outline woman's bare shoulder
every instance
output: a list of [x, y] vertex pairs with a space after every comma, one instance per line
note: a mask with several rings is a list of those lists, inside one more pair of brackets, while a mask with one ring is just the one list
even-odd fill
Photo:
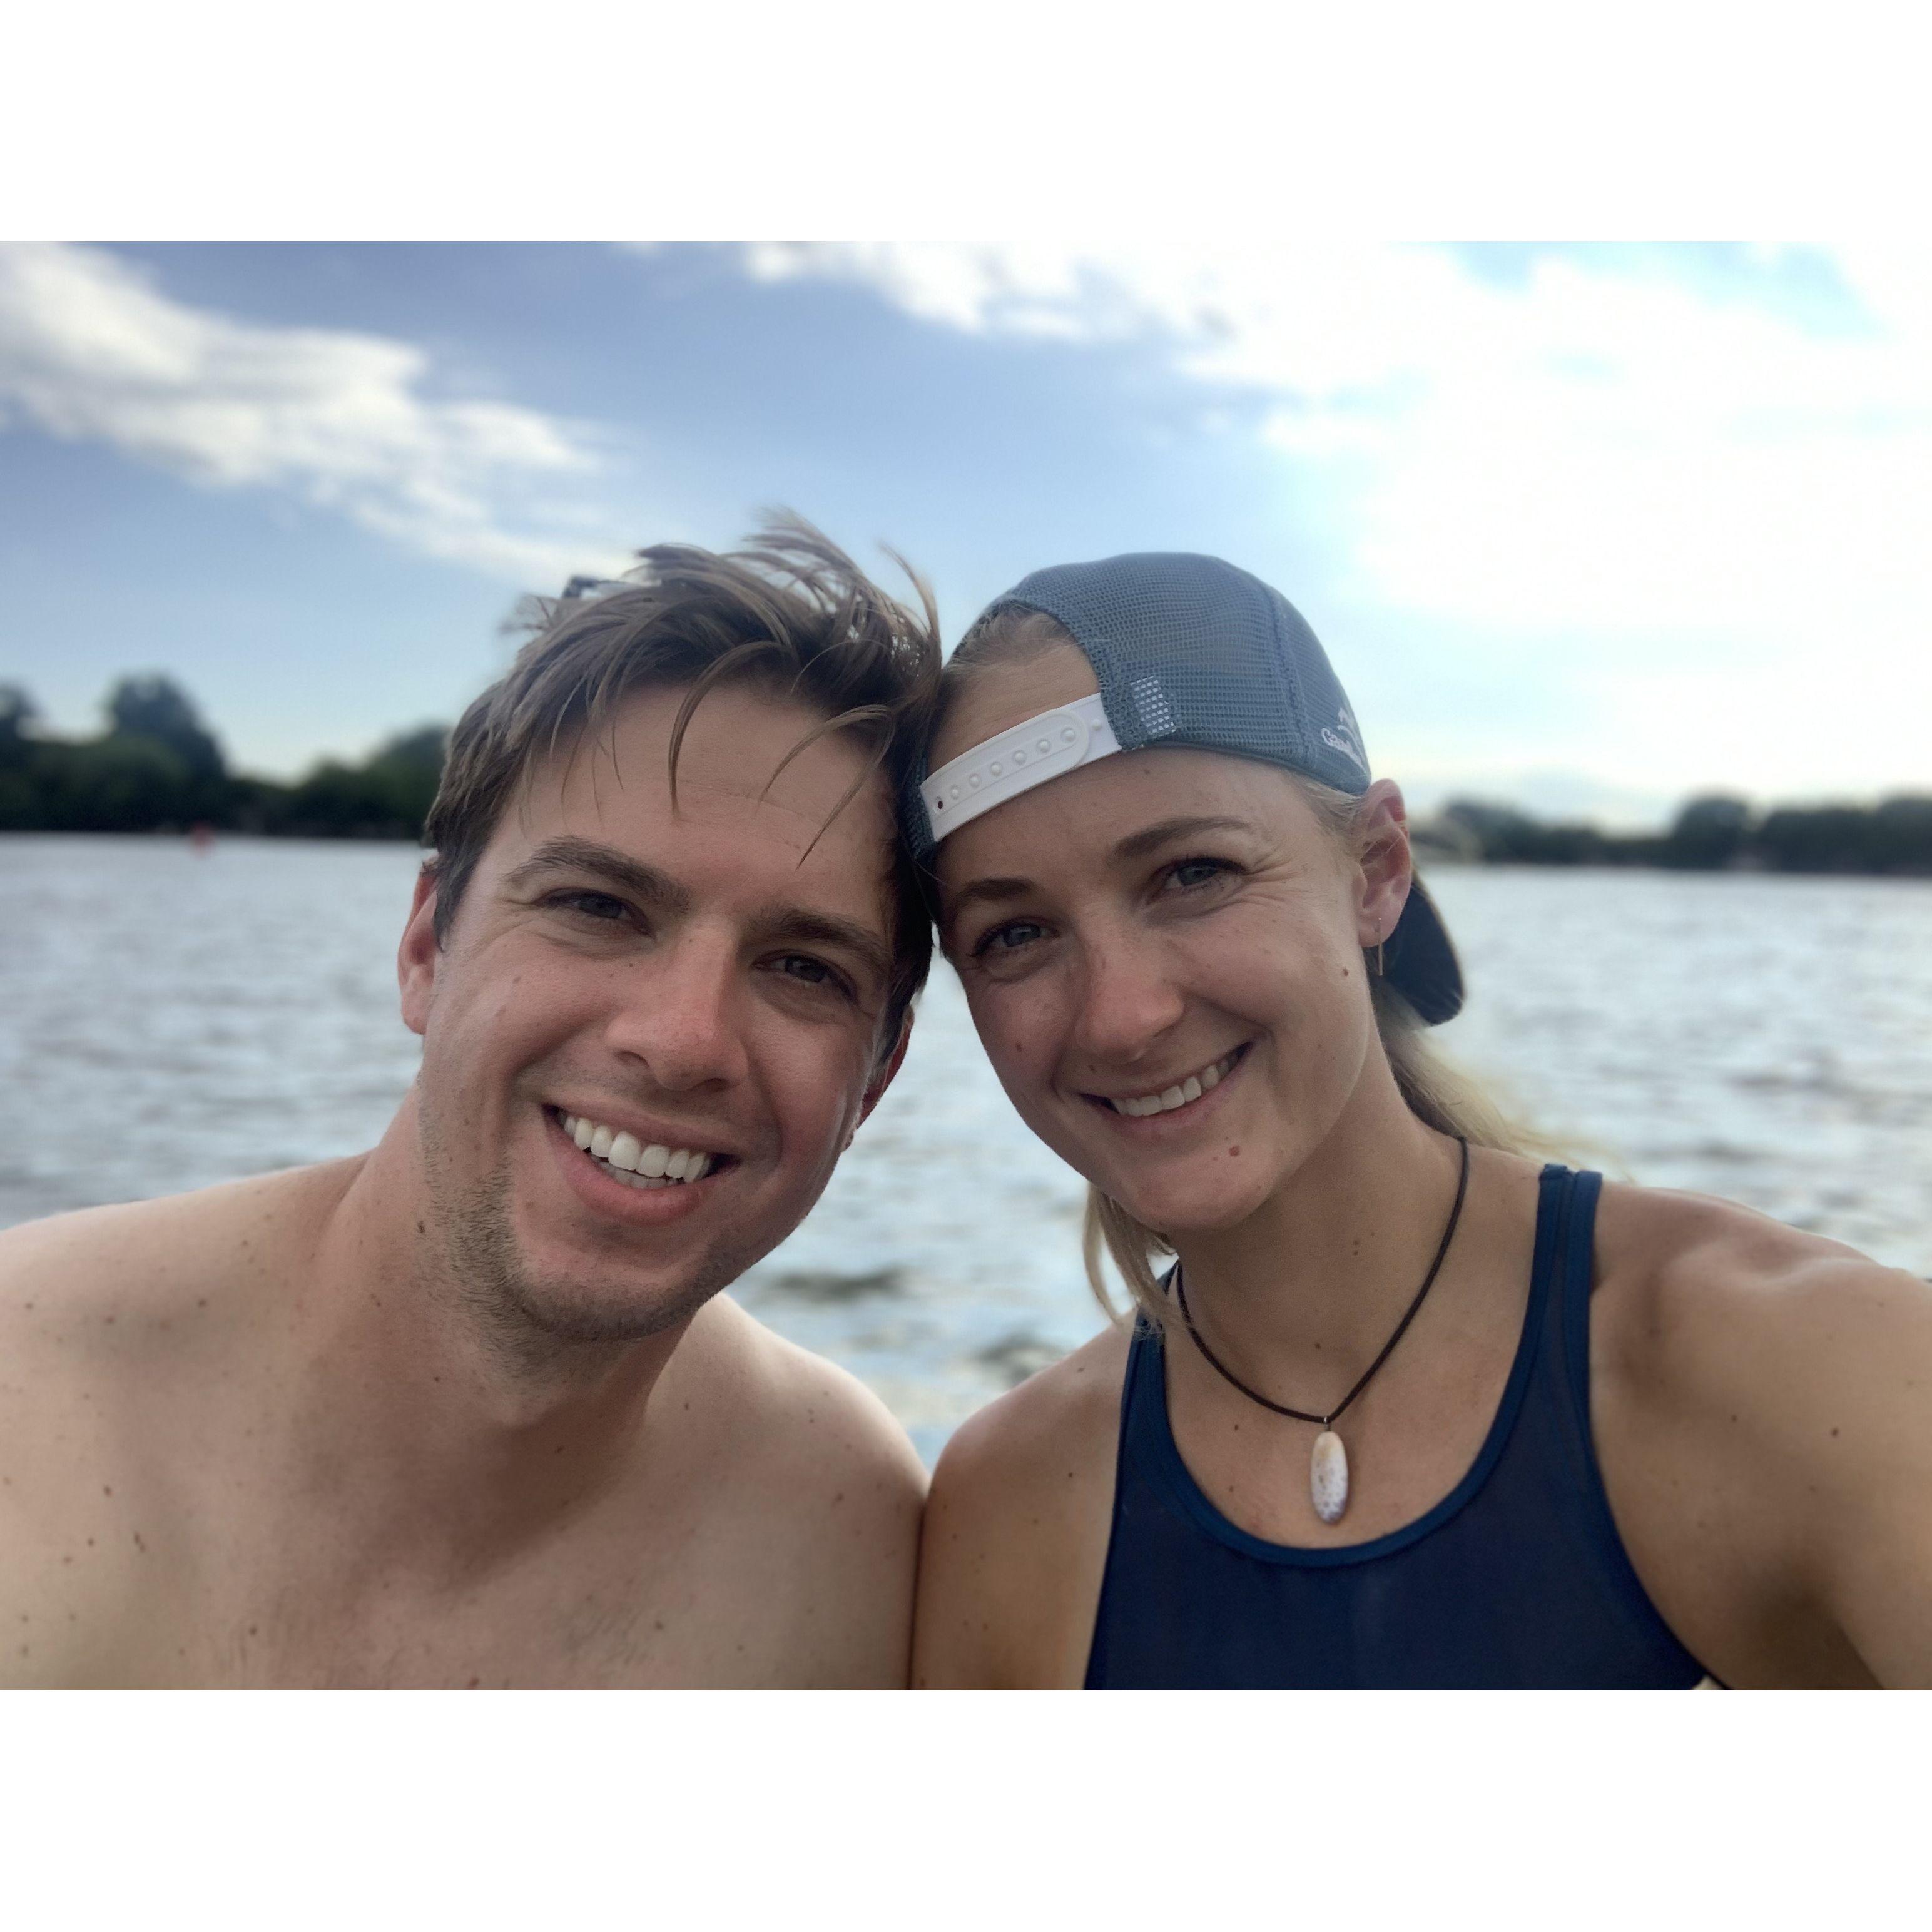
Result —
[[1069, 1686], [1080, 1681], [1104, 1563], [1112, 1505], [1120, 1388], [1129, 1348], [1126, 1332], [1111, 1328], [976, 1413], [954, 1434], [936, 1469], [922, 1538], [914, 1682], [930, 1688]]
[[1597, 1224], [1595, 1297], [1599, 1326], [1657, 1366], [1701, 1365], [1708, 1354], [1719, 1367], [1735, 1360], [1741, 1339], [1800, 1333], [1814, 1311], [1844, 1312], [1859, 1293], [1888, 1290], [1912, 1302], [1924, 1285], [1837, 1240], [1780, 1222], [1754, 1209], [1718, 1198], [1672, 1190], [1612, 1184], [1604, 1188]]
[[1850, 1682], [1860, 1668], [1883, 1682], [1932, 1682], [1932, 1645], [1922, 1614], [1900, 1610], [1924, 1594], [1899, 1580], [1932, 1578], [1932, 1540], [1923, 1504], [1932, 1461], [1932, 1285], [1837, 1242], [1729, 1202], [1688, 1194], [1627, 1187], [1604, 1191], [1592, 1319], [1592, 1409], [1606, 1484], [1626, 1544], [1659, 1606], [1727, 1682]]
[[964, 1491], [989, 1478], [1002, 1493], [1012, 1484], [1066, 1479], [1052, 1474], [1052, 1466], [1103, 1449], [1111, 1456], [1130, 1338], [1125, 1328], [1109, 1327], [1070, 1354], [1034, 1374], [963, 1423], [949, 1443], [935, 1479]]

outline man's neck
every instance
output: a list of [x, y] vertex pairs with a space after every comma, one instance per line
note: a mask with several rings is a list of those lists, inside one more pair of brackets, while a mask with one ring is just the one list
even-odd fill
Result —
[[638, 1340], [590, 1342], [560, 1340], [534, 1330], [455, 1274], [423, 1170], [412, 1093], [378, 1146], [356, 1164], [327, 1212], [314, 1249], [314, 1290], [305, 1313], [304, 1400], [294, 1417], [316, 1484], [358, 1519], [360, 1532], [376, 1545], [393, 1538], [415, 1546], [430, 1561], [485, 1565], [608, 1490], [637, 1444], [650, 1395], [689, 1321]]

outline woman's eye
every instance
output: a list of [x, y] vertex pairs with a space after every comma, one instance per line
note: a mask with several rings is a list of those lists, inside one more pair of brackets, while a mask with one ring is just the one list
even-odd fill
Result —
[[1015, 922], [994, 928], [982, 938], [973, 950], [974, 957], [980, 958], [1016, 952], [1036, 939], [1042, 931], [1040, 926], [1032, 922]]
[[1181, 860], [1168, 869], [1168, 879], [1185, 891], [1214, 883], [1218, 878], [1231, 874], [1234, 868], [1227, 862], [1216, 859], [1202, 857]]

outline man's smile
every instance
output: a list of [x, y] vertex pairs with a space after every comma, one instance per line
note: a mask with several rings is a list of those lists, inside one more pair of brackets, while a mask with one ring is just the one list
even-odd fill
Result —
[[646, 1141], [629, 1130], [616, 1128], [586, 1116], [559, 1111], [556, 1118], [579, 1149], [612, 1171], [615, 1177], [645, 1188], [695, 1183], [730, 1157], [720, 1153], [657, 1141]]
[[669, 1138], [646, 1141], [639, 1133], [548, 1105], [543, 1108], [550, 1140], [578, 1198], [600, 1212], [650, 1226], [662, 1225], [694, 1210], [740, 1162], [735, 1156], [713, 1148], [674, 1144]]

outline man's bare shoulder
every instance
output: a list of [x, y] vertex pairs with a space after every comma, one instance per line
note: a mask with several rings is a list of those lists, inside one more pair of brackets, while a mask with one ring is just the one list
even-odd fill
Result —
[[911, 1607], [926, 1472], [904, 1432], [878, 1398], [843, 1369], [783, 1340], [722, 1294], [700, 1311], [664, 1371], [651, 1400], [709, 1530], [710, 1573], [735, 1579], [734, 1592], [754, 1594], [783, 1630], [770, 1660], [772, 1682], [836, 1688], [904, 1688], [909, 1672]]
[[0, 1444], [45, 1436], [79, 1402], [132, 1424], [134, 1396], [144, 1410], [164, 1402], [177, 1385], [205, 1387], [216, 1360], [262, 1322], [273, 1302], [262, 1290], [286, 1287], [296, 1252], [343, 1186], [346, 1162], [250, 1179], [176, 1196], [82, 1210], [17, 1226], [0, 1234]]
[[189, 1351], [220, 1324], [242, 1243], [262, 1211], [258, 1182], [182, 1196], [82, 1210], [17, 1226], [0, 1234], [0, 1443], [20, 1456], [53, 1429], [80, 1420], [70, 1412], [77, 1403], [97, 1408], [96, 1430], [117, 1407], [117, 1385], [134, 1378], [152, 1391], [172, 1356]]
[[727, 1294], [719, 1294], [698, 1316], [664, 1378], [668, 1400], [693, 1400], [701, 1388], [706, 1400], [728, 1408], [741, 1446], [776, 1473], [791, 1471], [800, 1481], [818, 1485], [859, 1478], [881, 1497], [922, 1498], [926, 1485], [925, 1472], [904, 1432], [879, 1397], [844, 1369], [788, 1341], [750, 1316]]
[[224, 1387], [272, 1301], [255, 1288], [284, 1274], [291, 1230], [315, 1210], [316, 1196], [341, 1184], [334, 1169], [305, 1169], [161, 1199], [87, 1209], [20, 1225], [0, 1233], [0, 1612], [16, 1634], [0, 1661], [8, 1682], [110, 1682], [128, 1635], [122, 1624], [154, 1567], [157, 1521], [167, 1517], [177, 1448], [194, 1438], [213, 1390]]
[[978, 1412], [955, 1432], [938, 1466], [922, 1535], [915, 1682], [933, 1687], [1049, 1685], [1078, 1681], [1106, 1552], [1121, 1384], [1130, 1343], [1126, 1330], [1112, 1328]]
[[171, 1321], [212, 1302], [220, 1288], [281, 1264], [291, 1238], [320, 1221], [346, 1186], [356, 1163], [343, 1162], [246, 1179], [177, 1196], [75, 1210], [0, 1230], [0, 1321], [20, 1337], [38, 1330], [79, 1340], [90, 1328]]

